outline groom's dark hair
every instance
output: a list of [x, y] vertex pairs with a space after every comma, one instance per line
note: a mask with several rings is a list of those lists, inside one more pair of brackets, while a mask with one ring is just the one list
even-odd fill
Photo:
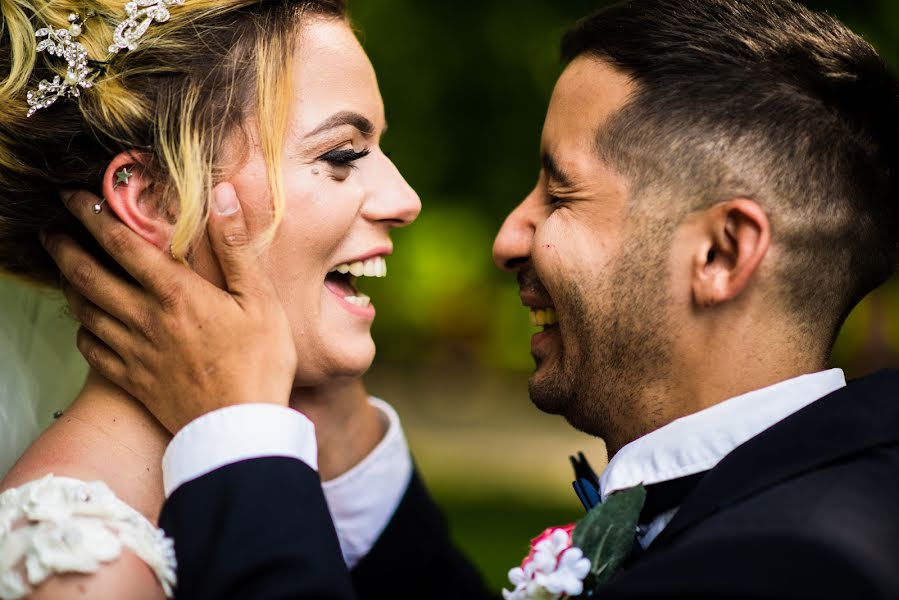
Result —
[[899, 82], [873, 47], [833, 18], [788, 0], [633, 0], [607, 8], [581, 21], [564, 37], [563, 58], [567, 63], [584, 54], [599, 58], [631, 77], [637, 86], [633, 97], [598, 131], [597, 142], [600, 155], [632, 181], [636, 199], [661, 198], [680, 214], [735, 197], [753, 198], [767, 210], [773, 226], [783, 301], [797, 313], [806, 333], [833, 338], [853, 305], [892, 274], [899, 260], [899, 208], [896, 149], [899, 144]]

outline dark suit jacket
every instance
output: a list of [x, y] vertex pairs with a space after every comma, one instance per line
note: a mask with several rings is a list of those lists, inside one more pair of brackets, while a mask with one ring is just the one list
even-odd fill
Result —
[[[707, 475], [685, 500], [675, 518], [646, 552], [599, 594], [598, 598], [899, 598], [899, 372], [885, 372], [853, 383], [789, 417], [735, 450]], [[346, 572], [315, 472], [294, 460], [270, 458], [231, 465], [181, 487], [164, 506], [161, 523], [175, 539], [179, 563], [179, 598], [389, 598], [477, 599], [493, 597], [449, 539], [443, 519], [418, 478], [414, 479], [394, 518], [369, 555], [350, 574]]]
[[601, 598], [867, 598], [899, 599], [899, 371], [886, 371], [852, 383], [792, 415], [733, 451], [699, 483], [682, 505], [677, 515], [641, 558], [600, 594]]

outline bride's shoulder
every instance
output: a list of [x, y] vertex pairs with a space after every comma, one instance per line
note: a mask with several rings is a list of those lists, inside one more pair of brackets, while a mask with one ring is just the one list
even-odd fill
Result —
[[170, 595], [175, 579], [175, 562], [173, 544], [164, 534], [141, 514], [123, 501], [103, 482], [48, 475], [0, 492], [0, 599], [77, 597], [104, 598], [138, 597], [157, 598]]

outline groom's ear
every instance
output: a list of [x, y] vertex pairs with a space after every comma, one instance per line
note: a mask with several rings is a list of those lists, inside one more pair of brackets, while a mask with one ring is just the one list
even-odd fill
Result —
[[106, 204], [122, 222], [146, 240], [161, 249], [168, 248], [174, 228], [173, 220], [161, 204], [162, 200], [154, 191], [159, 187], [154, 185], [146, 157], [134, 152], [122, 152], [110, 162], [104, 175], [102, 188]]
[[768, 251], [771, 243], [771, 226], [767, 214], [759, 204], [749, 199], [735, 199], [712, 206], [701, 217], [701, 242], [697, 247], [693, 258], [692, 289], [695, 304], [700, 307], [715, 306], [739, 297], [749, 285]]

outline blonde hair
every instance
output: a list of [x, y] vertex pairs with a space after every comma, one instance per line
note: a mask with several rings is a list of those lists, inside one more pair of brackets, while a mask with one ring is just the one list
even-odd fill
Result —
[[[208, 199], [213, 186], [224, 176], [220, 162], [225, 139], [241, 129], [249, 116], [256, 115], [273, 201], [273, 224], [265, 238], [269, 239], [283, 216], [284, 199], [281, 157], [290, 93], [290, 57], [295, 49], [298, 27], [305, 15], [345, 18], [345, 0], [190, 0], [173, 9], [170, 21], [153, 24], [136, 49], [108, 57], [114, 27], [124, 18], [124, 0], [0, 0], [0, 77], [9, 73], [0, 83], [0, 270], [38, 282], [57, 283], [59, 271], [39, 245], [39, 231], [49, 229], [66, 232], [98, 251], [88, 233], [68, 214], [58, 197], [59, 190], [86, 189], [100, 193], [102, 178], [111, 159], [125, 150], [139, 153], [163, 202], [160, 208], [176, 216], [171, 252], [184, 261], [206, 224]], [[86, 22], [80, 39], [93, 61], [106, 62], [94, 86], [76, 99], [64, 99], [28, 118], [26, 92], [42, 80], [65, 75], [65, 60], [36, 53], [35, 29], [46, 26], [66, 29], [70, 12], [85, 15], [90, 9], [98, 14]]]

